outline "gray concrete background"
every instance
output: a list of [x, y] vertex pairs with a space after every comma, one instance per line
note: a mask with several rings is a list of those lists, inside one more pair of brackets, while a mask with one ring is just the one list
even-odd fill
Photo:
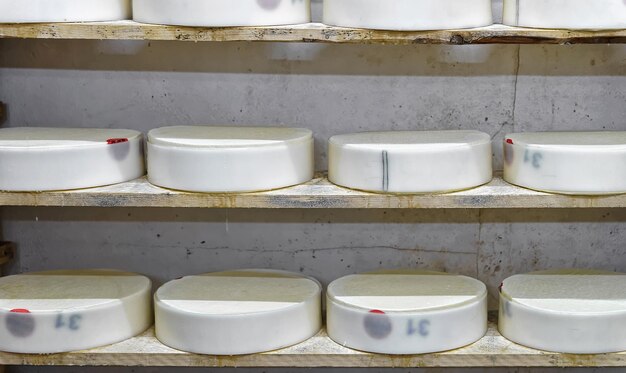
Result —
[[[146, 131], [159, 126], [181, 124], [285, 125], [307, 127], [315, 131], [317, 169], [326, 169], [326, 139], [335, 134], [366, 130], [437, 129], [478, 129], [490, 133], [497, 142], [494, 151], [496, 167], [501, 168], [500, 139], [510, 131], [586, 129], [626, 130], [626, 45], [525, 46], [386, 46], [261, 43], [209, 43], [84, 41], [0, 40], [0, 100], [8, 104], [8, 126], [33, 125], [132, 128]], [[19, 255], [8, 271], [15, 272], [68, 267], [114, 267], [146, 273], [158, 284], [181, 275], [230, 268], [255, 267], [288, 269], [316, 276], [325, 283], [346, 274], [380, 268], [403, 267], [439, 269], [475, 276], [489, 284], [491, 305], [494, 309], [497, 284], [511, 274], [538, 269], [577, 266], [626, 271], [626, 210], [427, 210], [373, 211], [365, 210], [281, 211], [253, 210], [45, 208], [1, 208], [2, 238], [19, 243]], [[8, 372], [79, 372], [86, 368], [11, 368]], [[173, 369], [110, 369], [117, 372], [155, 372]], [[552, 370], [510, 369], [493, 372], [547, 372]], [[293, 369], [236, 370], [279, 373]]]

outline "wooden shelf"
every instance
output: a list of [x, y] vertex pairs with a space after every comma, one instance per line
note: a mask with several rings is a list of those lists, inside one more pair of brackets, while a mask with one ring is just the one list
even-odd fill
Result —
[[626, 195], [600, 196], [567, 196], [538, 192], [514, 186], [507, 183], [497, 174], [489, 184], [466, 191], [444, 194], [401, 195], [368, 193], [339, 187], [331, 183], [321, 174], [314, 179], [307, 183], [293, 187], [266, 192], [231, 194], [213, 194], [191, 193], [169, 190], [152, 185], [144, 178], [120, 184], [104, 187], [71, 191], [47, 192], [0, 192], [0, 206], [114, 207], [236, 208], [257, 208], [280, 209], [303, 208], [375, 208], [406, 209], [421, 208], [436, 209], [481, 208], [497, 209], [504, 208], [626, 208]]
[[327, 26], [319, 23], [311, 23], [298, 25], [262, 27], [198, 28], [143, 24], [130, 21], [119, 21], [115, 22], [71, 23], [9, 24], [0, 25], [0, 38], [71, 39], [158, 40], [205, 41], [258, 41], [386, 44], [538, 44], [611, 43], [626, 43], [626, 30], [584, 31], [533, 29], [495, 25], [475, 29], [432, 31], [416, 31], [408, 32], [368, 30]]
[[626, 354], [574, 355], [544, 352], [526, 348], [508, 341], [498, 333], [495, 320], [489, 322], [489, 332], [478, 342], [464, 348], [442, 353], [405, 356], [395, 356], [364, 353], [345, 348], [329, 339], [324, 329], [314, 337], [296, 346], [268, 353], [237, 356], [212, 356], [191, 354], [172, 349], [162, 344], [155, 338], [153, 328], [139, 336], [123, 342], [105, 347], [77, 352], [47, 355], [15, 354], [0, 352], [0, 364], [9, 365], [52, 365], [69, 366], [73, 365], [110, 366], [168, 366], [201, 367], [401, 367], [405, 368], [416, 367], [595, 367], [626, 366]]

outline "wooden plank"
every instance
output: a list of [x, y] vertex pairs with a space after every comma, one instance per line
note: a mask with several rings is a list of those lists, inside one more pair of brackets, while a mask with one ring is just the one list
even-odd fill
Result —
[[205, 41], [259, 41], [387, 44], [492, 44], [496, 43], [525, 44], [626, 43], [626, 30], [583, 31], [540, 29], [534, 29], [496, 25], [472, 29], [431, 31], [383, 31], [336, 27], [315, 23], [297, 25], [264, 27], [239, 27], [217, 28], [164, 26], [138, 23], [131, 21], [118, 21], [116, 22], [70, 23], [9, 24], [0, 25], [0, 38], [71, 39], [158, 40]]
[[430, 194], [402, 195], [370, 193], [343, 188], [330, 183], [323, 175], [319, 175], [308, 183], [288, 188], [258, 193], [215, 194], [189, 193], [165, 189], [149, 184], [145, 178], [110, 186], [72, 191], [40, 192], [0, 192], [0, 206], [113, 207], [160, 207], [189, 208], [256, 208], [279, 209], [304, 208], [338, 208], [439, 209], [480, 208], [498, 209], [504, 208], [626, 208], [626, 194], [606, 196], [567, 196], [538, 192], [514, 186], [507, 183], [497, 174], [489, 184], [470, 190], [445, 194]]
[[139, 336], [117, 344], [95, 349], [70, 353], [43, 355], [0, 353], [0, 364], [13, 365], [52, 365], [69, 366], [73, 365], [110, 366], [167, 366], [212, 367], [398, 367], [406, 368], [417, 367], [593, 367], [626, 366], [626, 354], [574, 355], [543, 352], [523, 347], [507, 340], [498, 333], [495, 321], [491, 320], [487, 335], [476, 343], [466, 347], [448, 352], [422, 355], [396, 356], [372, 354], [350, 350], [330, 340], [324, 330], [309, 340], [292, 347], [268, 353], [238, 356], [215, 356], [191, 354], [172, 349], [162, 344], [155, 338], [153, 329], [148, 330]]

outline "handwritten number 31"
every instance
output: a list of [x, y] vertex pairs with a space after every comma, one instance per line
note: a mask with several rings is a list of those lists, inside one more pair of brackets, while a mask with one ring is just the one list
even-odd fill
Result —
[[59, 329], [67, 327], [71, 330], [76, 330], [80, 329], [80, 322], [83, 316], [79, 315], [72, 315], [68, 317], [67, 318], [62, 315], [58, 315], [55, 326], [57, 330], [58, 329]]

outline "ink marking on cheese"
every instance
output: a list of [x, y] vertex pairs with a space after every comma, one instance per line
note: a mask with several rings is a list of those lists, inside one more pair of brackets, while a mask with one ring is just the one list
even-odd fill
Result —
[[423, 337], [427, 337], [430, 333], [429, 328], [430, 324], [430, 320], [420, 320], [418, 323], [414, 324], [414, 320], [410, 319], [407, 326], [407, 335], [411, 336], [417, 334]]
[[111, 139], [107, 139], [107, 144], [111, 145], [113, 144], [124, 143], [129, 141], [128, 138], [109, 138]]
[[12, 309], [5, 319], [5, 325], [7, 329], [13, 336], [23, 338], [29, 337], [33, 332], [35, 328], [35, 318], [31, 315], [29, 310], [25, 309]]
[[524, 159], [524, 163], [528, 163], [530, 162], [535, 169], [540, 169], [542, 165], [543, 155], [544, 154], [538, 153], [530, 153], [527, 149], [525, 152]]
[[512, 139], [506, 139], [506, 143], [509, 144], [513, 145], [514, 143]]
[[383, 150], [382, 154], [383, 174], [383, 191], [387, 192], [389, 189], [389, 163], [388, 152]]
[[82, 320], [82, 316], [79, 314], [75, 314], [65, 318], [63, 314], [58, 314], [55, 324], [55, 328], [58, 329], [67, 328], [74, 331], [80, 329], [80, 321]]
[[392, 330], [392, 326], [390, 318], [382, 311], [378, 310], [372, 310], [365, 316], [364, 321], [364, 328], [367, 334], [371, 337], [375, 339], [385, 339], [391, 334]]

